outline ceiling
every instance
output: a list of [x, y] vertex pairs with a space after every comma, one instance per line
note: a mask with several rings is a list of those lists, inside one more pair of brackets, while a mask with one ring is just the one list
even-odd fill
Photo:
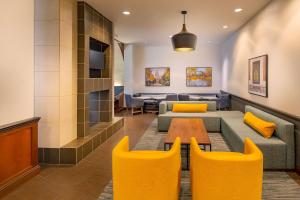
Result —
[[[181, 30], [183, 18], [179, 11], [187, 9], [188, 13], [186, 20], [187, 29], [198, 36], [198, 42], [203, 43], [209, 42], [214, 43], [219, 43], [223, 41], [232, 33], [240, 28], [260, 10], [272, 0], [255, 0], [255, 4], [253, 0], [84, 0], [113, 22], [115, 30], [115, 38], [125, 43], [141, 43], [155, 45], [170, 44], [170, 36], [177, 33]], [[243, 11], [239, 13], [235, 13], [233, 9], [241, 7]], [[126, 10], [131, 12], [130, 16], [126, 16], [121, 13]], [[223, 25], [228, 25], [228, 29], [222, 29]]]

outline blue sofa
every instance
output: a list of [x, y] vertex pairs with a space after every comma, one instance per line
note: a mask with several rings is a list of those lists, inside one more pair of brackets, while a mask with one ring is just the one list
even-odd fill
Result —
[[[210, 100], [205, 98], [206, 97], [218, 97], [216, 96], [220, 93], [179, 93], [178, 96], [178, 100], [181, 101], [192, 101], [201, 100], [205, 101]], [[196, 97], [197, 99], [193, 99], [193, 97]], [[199, 99], [197, 97], [201, 98], [202, 99]]]
[[177, 101], [178, 99], [178, 95], [175, 93], [136, 93], [132, 96], [136, 97], [145, 96], [152, 96], [154, 97], [159, 96], [157, 97], [161, 96], [165, 96], [166, 98], [163, 100], [168, 101]]

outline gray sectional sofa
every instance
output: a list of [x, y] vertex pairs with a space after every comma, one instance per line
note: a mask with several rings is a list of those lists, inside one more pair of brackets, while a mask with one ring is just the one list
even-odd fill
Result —
[[239, 117], [232, 117], [224, 115], [221, 119], [221, 131], [226, 140], [231, 146], [232, 150], [242, 152], [244, 148], [244, 139], [248, 137], [260, 148], [264, 155], [264, 169], [295, 169], [294, 131], [294, 125], [291, 123], [270, 114], [250, 106], [246, 106], [245, 112], [252, 112], [257, 116], [267, 121], [270, 121], [275, 123], [277, 127], [274, 134], [271, 138], [267, 139], [263, 137], [254, 130], [248, 126], [243, 122], [243, 116]]
[[[226, 141], [230, 146], [233, 151], [243, 152], [244, 148], [244, 138], [249, 137], [260, 148], [264, 155], [264, 169], [295, 169], [295, 156], [294, 133], [294, 125], [291, 123], [256, 108], [246, 105], [245, 112], [249, 111], [253, 113], [257, 116], [267, 121], [270, 121], [275, 123], [277, 127], [274, 134], [271, 138], [267, 139], [263, 137], [243, 122], [244, 113], [237, 111], [216, 111], [216, 102], [201, 102], [208, 104], [208, 112], [204, 113], [173, 113], [172, 108], [173, 104], [178, 102], [173, 101], [171, 102], [162, 102], [159, 107], [158, 126], [158, 131], [167, 131], [169, 127], [172, 118], [180, 117], [189, 118], [202, 118], [209, 133], [210, 132], [221, 132]], [[181, 101], [177, 103], [200, 103], [198, 102], [189, 101], [185, 102]]]

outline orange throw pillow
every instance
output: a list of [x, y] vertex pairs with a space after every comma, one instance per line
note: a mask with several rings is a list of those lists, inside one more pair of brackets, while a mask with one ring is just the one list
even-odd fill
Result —
[[202, 113], [207, 112], [208, 105], [206, 104], [183, 104], [175, 103], [174, 105], [173, 103], [173, 107], [172, 111], [175, 112], [196, 113]]
[[266, 138], [270, 138], [273, 134], [276, 128], [276, 124], [272, 122], [265, 121], [257, 117], [252, 113], [251, 112], [247, 112], [244, 116], [244, 123], [248, 124], [251, 127], [259, 133], [264, 137]]

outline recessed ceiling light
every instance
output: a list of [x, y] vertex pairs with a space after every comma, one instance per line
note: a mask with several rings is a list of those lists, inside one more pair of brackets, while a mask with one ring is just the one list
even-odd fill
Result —
[[228, 29], [228, 25], [223, 25], [223, 29]]
[[212, 41], [208, 40], [207, 43], [212, 43]]
[[125, 15], [129, 15], [132, 14], [128, 11], [123, 11], [122, 13]]
[[172, 38], [173, 35], [169, 35], [169, 38]]
[[237, 13], [243, 11], [243, 9], [241, 8], [237, 8], [233, 11]]

